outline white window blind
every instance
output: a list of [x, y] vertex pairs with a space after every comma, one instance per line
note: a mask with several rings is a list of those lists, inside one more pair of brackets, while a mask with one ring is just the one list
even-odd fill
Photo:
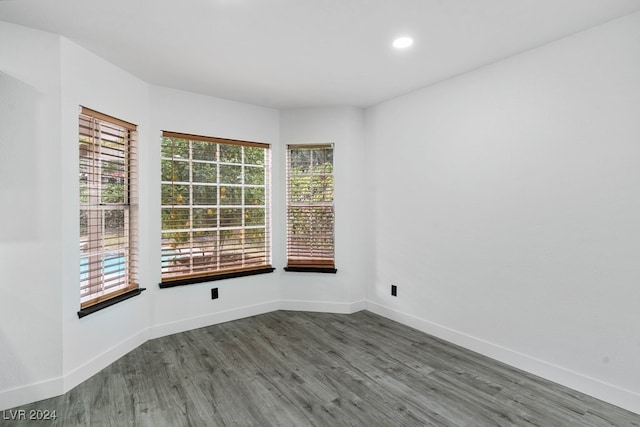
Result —
[[255, 271], [273, 270], [271, 265], [270, 210], [270, 150], [267, 144], [177, 133], [164, 131], [162, 138], [162, 164], [161, 191], [162, 241], [161, 256], [162, 286], [177, 281], [194, 283], [203, 279], [221, 277], [230, 274]]
[[334, 241], [334, 185], [333, 162], [333, 144], [323, 145], [289, 145], [287, 152], [287, 268], [292, 269], [297, 268], [304, 269], [331, 270], [335, 269]]
[[137, 288], [137, 215], [136, 202], [137, 198], [136, 175], [136, 126], [132, 124], [83, 107], [79, 117], [79, 176], [80, 198], [80, 294], [81, 308], [89, 307]]

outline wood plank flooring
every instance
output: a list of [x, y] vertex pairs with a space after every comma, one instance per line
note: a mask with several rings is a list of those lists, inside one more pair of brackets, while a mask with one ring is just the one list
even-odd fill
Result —
[[13, 409], [56, 411], [58, 418], [53, 422], [0, 420], [1, 425], [110, 426], [511, 426], [640, 426], [640, 416], [479, 355], [366, 311], [348, 315], [279, 311], [156, 339], [147, 342], [64, 395]]

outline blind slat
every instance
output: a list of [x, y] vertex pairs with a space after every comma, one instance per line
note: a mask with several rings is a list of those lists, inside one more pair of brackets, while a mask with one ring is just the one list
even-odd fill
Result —
[[199, 141], [210, 142], [228, 145], [235, 145], [253, 147], [257, 147], [267, 149], [271, 148], [269, 144], [257, 142], [221, 138], [182, 133], [167, 131], [163, 131], [161, 136], [168, 138], [180, 139], [194, 141]]
[[137, 125], [131, 123], [99, 112], [82, 106], [81, 109], [81, 116], [86, 116], [80, 119], [89, 120], [92, 118], [99, 120], [103, 123], [108, 126], [119, 126], [128, 130], [133, 131], [137, 131]]
[[162, 219], [162, 259], [161, 276], [163, 282], [225, 274], [246, 269], [260, 269], [271, 265], [271, 249], [269, 199], [270, 181], [269, 144], [264, 144], [164, 131], [162, 139], [161, 215]]
[[137, 211], [133, 208], [137, 203], [135, 136], [137, 127], [130, 123], [83, 107], [79, 117], [80, 207], [80, 293], [81, 309], [85, 308], [137, 288]]
[[294, 144], [287, 147], [287, 265], [299, 267], [316, 267], [320, 266], [333, 268], [335, 264], [334, 245], [334, 223], [335, 219], [333, 195], [334, 187], [333, 162], [333, 144], [316, 144], [304, 145]]

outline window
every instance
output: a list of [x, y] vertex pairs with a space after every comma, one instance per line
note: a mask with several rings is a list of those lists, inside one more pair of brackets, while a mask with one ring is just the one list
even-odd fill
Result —
[[163, 132], [161, 148], [162, 152], [161, 203], [162, 231], [161, 263], [162, 279], [161, 288], [239, 276], [271, 272], [270, 213], [270, 150], [267, 144], [182, 134], [173, 132]]
[[79, 177], [80, 199], [80, 298], [81, 306], [80, 317], [104, 306], [104, 302], [140, 294], [137, 281], [136, 155], [136, 126], [129, 123], [82, 107], [79, 119]]
[[334, 186], [333, 163], [333, 144], [327, 145], [289, 145], [287, 152], [287, 266], [286, 271], [310, 271], [335, 273], [334, 240]]

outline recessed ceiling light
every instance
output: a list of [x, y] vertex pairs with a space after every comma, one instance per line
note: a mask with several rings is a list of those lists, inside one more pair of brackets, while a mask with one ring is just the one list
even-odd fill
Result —
[[393, 41], [393, 47], [398, 49], [402, 49], [410, 47], [413, 43], [413, 39], [410, 37], [399, 37]]

